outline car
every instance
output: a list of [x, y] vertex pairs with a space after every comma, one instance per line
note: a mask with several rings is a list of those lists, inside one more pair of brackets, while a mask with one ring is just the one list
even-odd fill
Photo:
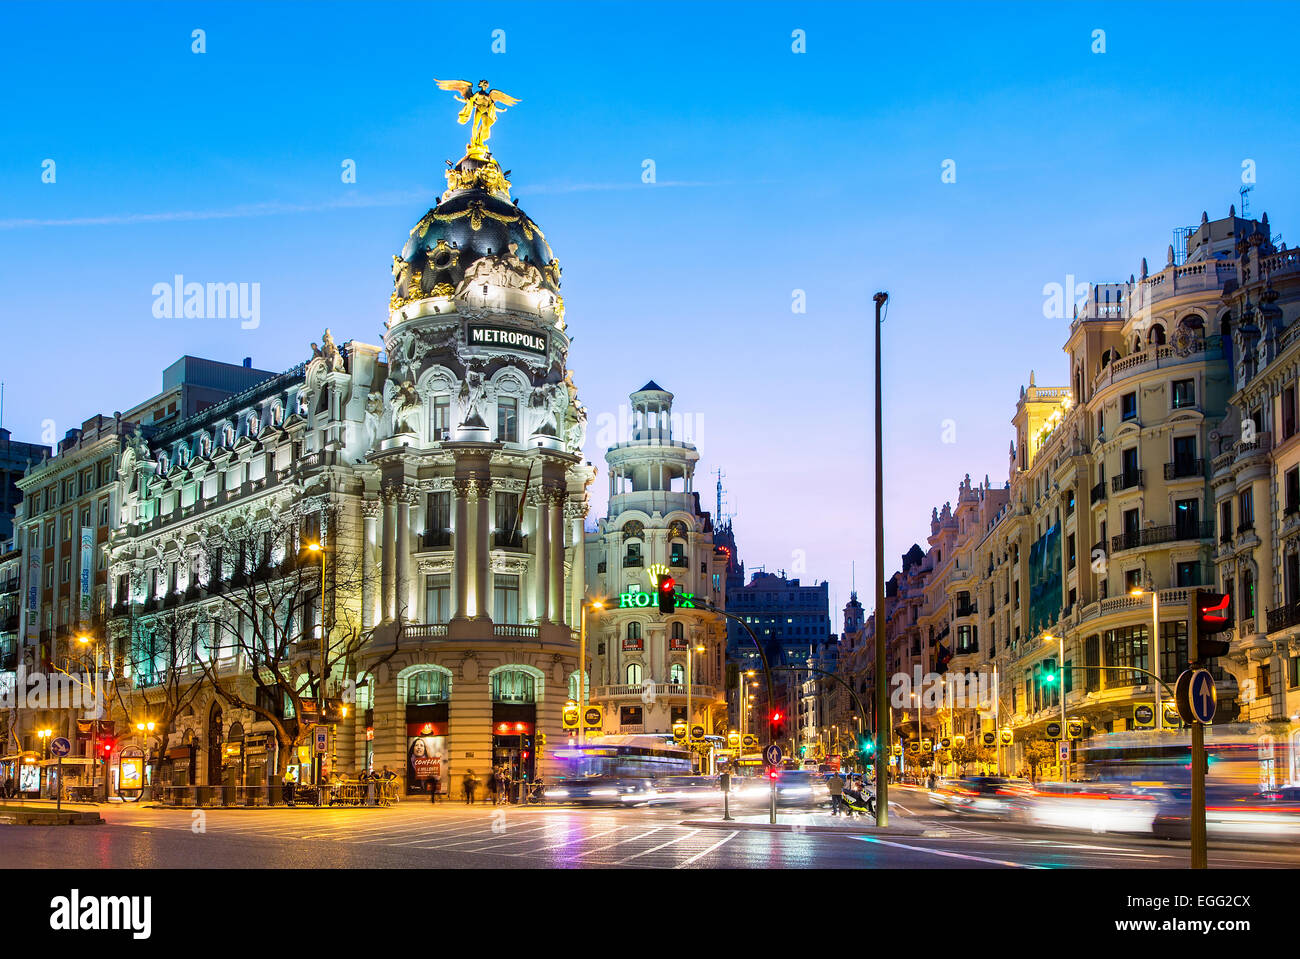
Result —
[[[1206, 786], [1206, 836], [1252, 841], [1294, 840], [1300, 836], [1300, 790], [1293, 786], [1255, 791], [1231, 787]], [[1164, 790], [1152, 829], [1153, 834], [1159, 838], [1175, 840], [1189, 840], [1191, 832], [1191, 789], [1185, 785]]]
[[1085, 829], [1094, 832], [1150, 833], [1159, 808], [1158, 798], [1149, 792], [1121, 783], [1078, 782], [1060, 783], [1039, 783], [1019, 801], [1015, 818], [1032, 825], [1058, 828]]
[[948, 791], [951, 796], [945, 807], [964, 815], [974, 815], [1001, 818], [1011, 818], [1017, 815], [1024, 800], [1033, 793], [1029, 781], [999, 776], [974, 776], [956, 780]]
[[644, 804], [653, 801], [657, 795], [654, 782], [648, 779], [617, 777], [593, 777], [584, 779], [562, 779], [546, 787], [545, 796], [547, 802], [589, 805], [613, 805], [624, 806]]

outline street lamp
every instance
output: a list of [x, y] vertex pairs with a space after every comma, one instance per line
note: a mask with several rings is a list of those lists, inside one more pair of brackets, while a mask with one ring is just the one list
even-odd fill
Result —
[[[97, 736], [99, 721], [98, 716], [92, 716], [91, 756], [90, 793], [93, 799], [96, 791], [95, 784], [98, 773], [98, 749]], [[94, 638], [87, 634], [77, 636], [77, 642], [83, 646], [94, 644], [95, 652], [95, 671], [94, 682], [102, 692], [103, 681], [101, 667], [101, 645], [94, 642]], [[92, 694], [97, 704], [98, 697], [95, 684], [91, 686]], [[104, 779], [105, 785], [105, 802], [107, 802], [107, 765]], [[104, 701], [107, 705], [107, 695]], [[95, 713], [99, 712], [97, 707]]]
[[[321, 538], [316, 542], [307, 544], [307, 548], [310, 552], [319, 553], [321, 562], [320, 587], [321, 621], [320, 664], [321, 673], [318, 689], [318, 722], [323, 725], [326, 717], [325, 692], [327, 661], [326, 578], [326, 549], [324, 545], [322, 532]], [[323, 755], [316, 758], [316, 784], [320, 784], [323, 777]]]
[[42, 746], [41, 751], [42, 759], [48, 759], [48, 741], [52, 734], [52, 730], [48, 728], [37, 730], [38, 737], [41, 741]]
[[[1153, 671], [1158, 678], [1161, 672], [1160, 651], [1159, 616], [1159, 601], [1158, 592], [1155, 588], [1148, 569], [1147, 576], [1147, 589], [1150, 593], [1152, 598], [1152, 641]], [[1153, 685], [1155, 700], [1155, 718], [1157, 734], [1163, 727], [1163, 720], [1161, 708], [1161, 694], [1160, 683], [1156, 681]], [[1144, 591], [1141, 587], [1136, 587], [1130, 590], [1130, 595], [1137, 597], [1143, 595]]]
[[604, 601], [600, 599], [582, 603], [580, 613], [578, 703], [578, 744], [580, 748], [585, 742], [585, 709], [587, 678], [586, 645], [586, 618], [588, 608], [595, 609], [604, 609]]
[[1059, 671], [1058, 680], [1061, 711], [1061, 742], [1065, 747], [1064, 755], [1060, 757], [1063, 782], [1069, 782], [1069, 762], [1068, 729], [1066, 719], [1066, 708], [1064, 684], [1064, 672], [1065, 668], [1064, 651], [1064, 630], [1062, 630], [1062, 636], [1058, 638], [1049, 633], [1044, 635], [1044, 640], [1049, 643], [1054, 642], [1059, 642]]
[[[693, 673], [692, 651], [703, 654], [706, 650], [702, 644], [697, 644], [693, 647], [688, 644], [687, 649], [686, 683], [687, 691], [687, 739], [689, 745], [691, 738], [691, 728], [693, 721], [692, 687]], [[692, 758], [692, 767], [695, 762]]]

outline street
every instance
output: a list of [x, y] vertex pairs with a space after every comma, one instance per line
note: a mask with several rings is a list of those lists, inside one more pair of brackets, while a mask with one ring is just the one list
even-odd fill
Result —
[[[1179, 869], [1188, 866], [1187, 844], [1137, 837], [1043, 829], [963, 817], [930, 806], [921, 792], [896, 789], [895, 828], [886, 834], [872, 834], [869, 820], [835, 833], [816, 831], [826, 823], [849, 826], [822, 813], [782, 813], [780, 823], [794, 825], [795, 831], [766, 829], [766, 816], [744, 816], [745, 822], [719, 823], [717, 810], [491, 806], [410, 802], [388, 809], [203, 810], [163, 809], [114, 804], [99, 807], [105, 825], [66, 827], [11, 827], [1, 834], [0, 868], [584, 868], [588, 867], [675, 868], [1144, 868]], [[1284, 844], [1210, 844], [1210, 868], [1293, 868], [1300, 865], [1300, 849]]]

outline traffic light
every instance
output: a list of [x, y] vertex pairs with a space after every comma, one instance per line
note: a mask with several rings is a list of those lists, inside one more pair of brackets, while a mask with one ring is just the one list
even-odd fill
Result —
[[782, 724], [783, 714], [778, 710], [771, 713], [769, 723], [769, 743], [776, 743], [782, 741]]
[[543, 747], [547, 745], [547, 738], [545, 732], [539, 732], [537, 735], [537, 744], [539, 747]]
[[800, 745], [799, 750], [799, 754], [801, 758], [806, 756], [807, 752], [807, 745]]
[[676, 602], [675, 589], [675, 581], [672, 577], [665, 575], [659, 575], [657, 588], [659, 613], [667, 615], [675, 611]]
[[1229, 647], [1229, 640], [1207, 640], [1207, 636], [1223, 632], [1231, 628], [1231, 598], [1229, 594], [1197, 589], [1192, 592], [1192, 600], [1195, 605], [1196, 642], [1195, 655], [1198, 662], [1227, 655]]
[[871, 755], [874, 751], [874, 743], [871, 738], [864, 738], [860, 745], [860, 752], [864, 755]]

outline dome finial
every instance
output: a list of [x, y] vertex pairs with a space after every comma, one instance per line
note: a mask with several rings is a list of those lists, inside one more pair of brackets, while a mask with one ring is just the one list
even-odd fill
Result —
[[506, 113], [506, 107], [518, 104], [520, 100], [491, 88], [487, 80], [479, 80], [477, 91], [469, 81], [458, 80], [440, 81], [435, 79], [435, 84], [442, 90], [456, 94], [455, 99], [463, 105], [457, 118], [459, 124], [471, 124], [471, 140], [467, 147], [467, 156], [485, 161], [490, 153], [486, 145], [498, 113]]

